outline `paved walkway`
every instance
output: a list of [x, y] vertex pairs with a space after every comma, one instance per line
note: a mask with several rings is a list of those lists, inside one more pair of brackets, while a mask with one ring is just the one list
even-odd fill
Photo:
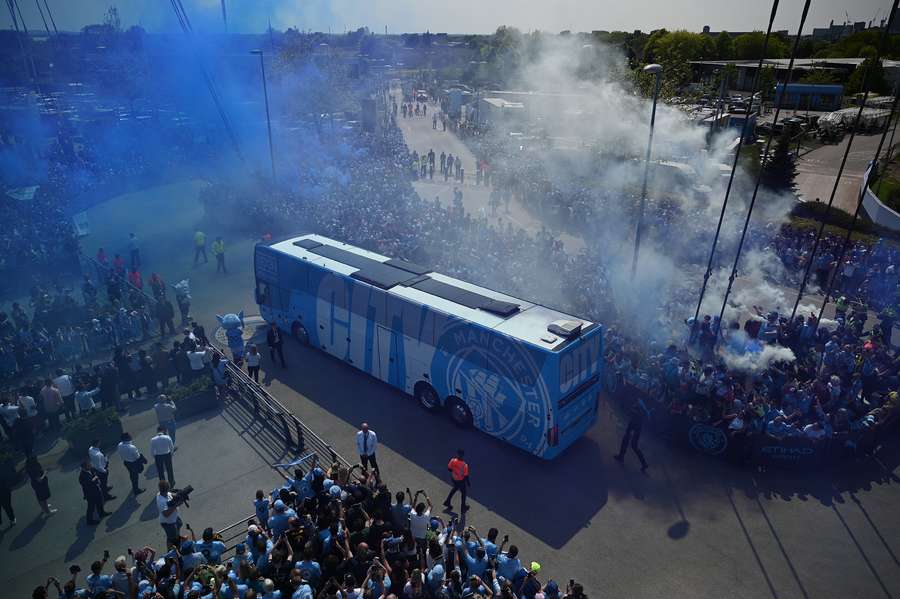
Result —
[[[836, 144], [827, 144], [800, 157], [796, 163], [797, 169], [795, 184], [799, 196], [805, 201], [815, 201], [817, 197], [826, 205], [833, 190], [837, 172], [851, 136], [845, 135], [842, 141]], [[836, 192], [833, 206], [853, 214], [856, 208], [859, 190], [865, 170], [870, 160], [874, 157], [881, 135], [856, 135]]]
[[[404, 118], [399, 114], [397, 121], [411, 152], [415, 150], [421, 155], [426, 155], [432, 148], [436, 155], [436, 167], [434, 179], [425, 179], [414, 182], [414, 187], [423, 200], [432, 201], [437, 198], [442, 205], [451, 206], [453, 198], [453, 189], [458, 186], [463, 192], [463, 204], [466, 211], [474, 217], [487, 218], [492, 224], [506, 226], [507, 223], [533, 233], [541, 230], [543, 224], [516, 199], [511, 200], [508, 212], [501, 208], [495, 217], [490, 215], [490, 195], [491, 187], [475, 185], [476, 158], [465, 143], [450, 130], [442, 131], [439, 122], [436, 130], [432, 128], [431, 113], [440, 109], [437, 104], [428, 104], [428, 117]], [[465, 184], [461, 186], [451, 180], [445, 183], [439, 175], [439, 157], [442, 152], [460, 157], [462, 166], [465, 172]], [[584, 245], [580, 238], [564, 233], [557, 232], [559, 237], [570, 247], [578, 250]], [[398, 98], [400, 93], [395, 87], [394, 94]]]
[[[48, 518], [41, 516], [31, 488], [27, 481], [12, 492], [18, 524], [10, 529], [5, 518], [0, 533], [0, 584], [4, 597], [29, 597], [34, 587], [45, 582], [50, 574], [64, 581], [68, 576], [68, 566], [76, 562], [82, 569], [82, 583], [92, 561], [101, 559], [104, 550], [109, 550], [112, 558], [126, 554], [126, 550], [150, 545], [158, 550], [164, 546], [164, 535], [158, 522], [155, 504], [157, 477], [152, 458], [141, 478], [140, 485], [147, 490], [136, 497], [130, 493], [129, 477], [114, 447], [106, 449], [110, 459], [109, 480], [116, 498], [106, 503], [105, 508], [111, 515], [102, 519], [98, 527], [85, 524], [85, 505], [78, 481], [78, 459], [68, 453], [65, 441], [59, 441], [39, 457], [48, 473], [52, 495], [50, 502], [60, 512]], [[261, 423], [255, 422], [244, 408], [237, 404], [220, 411], [212, 411], [179, 423], [174, 468], [177, 486], [193, 485], [190, 507], [181, 510], [183, 520], [191, 524], [198, 536], [207, 525], [220, 529], [252, 513], [253, 492], [258, 488], [270, 489], [278, 484], [279, 476], [269, 465], [284, 460], [283, 449], [265, 441]], [[157, 420], [148, 400], [140, 407], [141, 411], [125, 417], [123, 423], [143, 453], [149, 456], [149, 439], [155, 432]], [[105, 572], [113, 571], [111, 562]]]

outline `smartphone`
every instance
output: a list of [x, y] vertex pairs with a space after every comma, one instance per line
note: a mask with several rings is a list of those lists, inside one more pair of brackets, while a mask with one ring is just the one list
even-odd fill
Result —
[[570, 589], [574, 586], [575, 582], [574, 579], [569, 579], [569, 585]]
[[109, 550], [104, 550], [103, 557], [104, 559], [108, 559], [110, 555]]

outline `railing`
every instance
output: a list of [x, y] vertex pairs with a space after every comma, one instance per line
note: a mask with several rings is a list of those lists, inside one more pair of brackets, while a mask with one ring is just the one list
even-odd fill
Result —
[[[228, 360], [225, 367], [227, 374], [227, 392], [232, 399], [241, 402], [251, 409], [257, 419], [272, 425], [271, 429], [292, 449], [299, 454], [316, 455], [320, 463], [330, 464], [338, 463], [349, 469], [350, 465], [334, 448], [308, 427], [288, 409], [251, 378], [234, 361]], [[225, 527], [216, 533], [227, 546], [226, 553], [230, 553], [242, 539], [245, 533], [243, 526], [255, 515], [251, 514]], [[211, 342], [212, 349], [223, 359], [227, 359], [225, 352]]]
[[[288, 446], [300, 453], [307, 451], [314, 453], [321, 463], [330, 465], [337, 462], [346, 467], [351, 466], [334, 448], [308, 427], [288, 409], [233, 362], [229, 360], [226, 364], [228, 375], [228, 390], [232, 397], [245, 403], [251, 408], [257, 418], [273, 424], [272, 430], [277, 432]], [[223, 358], [228, 358], [222, 349], [213, 346], [214, 350]]]
[[155, 308], [157, 302], [156, 298], [148, 294], [144, 291], [131, 283], [126, 276], [123, 276], [115, 272], [113, 268], [107, 265], [100, 264], [96, 259], [81, 254], [81, 259], [84, 264], [91, 267], [95, 276], [94, 280], [99, 284], [112, 277], [117, 279], [122, 283], [129, 292], [141, 294], [151, 309]]

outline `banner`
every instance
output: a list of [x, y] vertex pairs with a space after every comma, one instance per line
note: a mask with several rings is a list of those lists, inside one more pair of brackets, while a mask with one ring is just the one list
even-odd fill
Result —
[[821, 461], [828, 447], [828, 440], [814, 441], [804, 437], [789, 437], [781, 439], [766, 435], [757, 438], [753, 451], [753, 460], [756, 465], [770, 467], [804, 468], [817, 466]]

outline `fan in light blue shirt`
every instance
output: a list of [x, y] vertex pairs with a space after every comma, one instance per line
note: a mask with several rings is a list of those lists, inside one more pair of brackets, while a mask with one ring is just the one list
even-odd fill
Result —
[[511, 545], [508, 552], [497, 555], [497, 575], [502, 576], [508, 580], [512, 580], [521, 567], [521, 562], [518, 558], [518, 549], [516, 545]]

